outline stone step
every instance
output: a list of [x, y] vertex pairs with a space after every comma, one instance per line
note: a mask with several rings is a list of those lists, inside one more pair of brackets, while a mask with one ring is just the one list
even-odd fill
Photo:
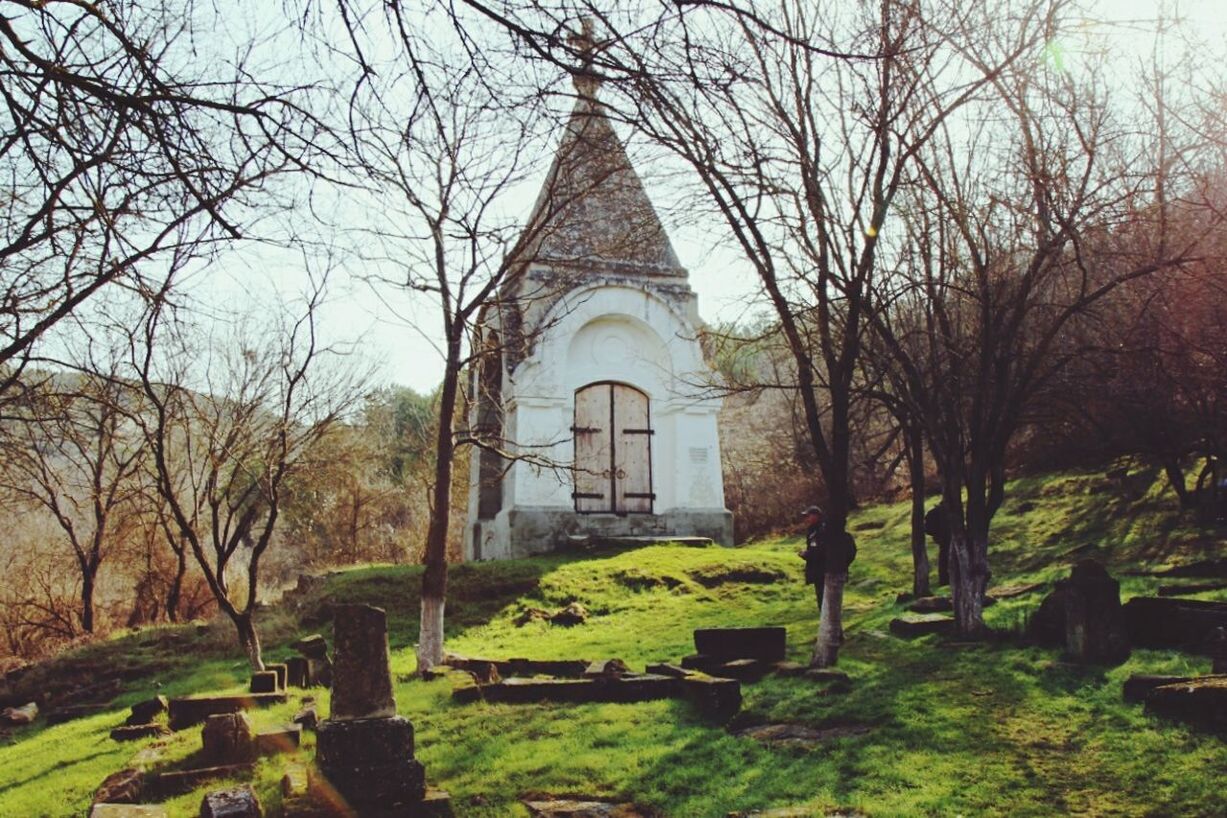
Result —
[[955, 620], [951, 617], [938, 613], [902, 616], [891, 620], [889, 626], [891, 633], [904, 638], [910, 638], [933, 634], [949, 634], [955, 631]]

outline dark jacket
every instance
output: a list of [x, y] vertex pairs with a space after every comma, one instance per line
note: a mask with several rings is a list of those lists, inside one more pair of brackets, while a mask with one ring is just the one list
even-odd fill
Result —
[[822, 520], [808, 528], [806, 538], [806, 548], [803, 555], [805, 562], [805, 583], [810, 584], [821, 582], [825, 572], [825, 532], [826, 526]]

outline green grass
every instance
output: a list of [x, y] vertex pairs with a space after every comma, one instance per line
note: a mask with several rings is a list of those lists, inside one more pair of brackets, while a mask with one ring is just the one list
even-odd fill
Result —
[[[841, 808], [872, 816], [1227, 815], [1227, 794], [1218, 786], [1227, 758], [1224, 740], [1149, 717], [1121, 700], [1121, 682], [1134, 672], [1206, 672], [1208, 660], [1169, 652], [1137, 651], [1124, 666], [1107, 670], [1066, 665], [1057, 652], [1002, 643], [959, 647], [928, 639], [902, 641], [887, 635], [887, 622], [901, 611], [894, 597], [911, 586], [906, 504], [867, 508], [852, 521], [861, 551], [846, 594], [847, 640], [839, 665], [855, 678], [851, 693], [830, 696], [810, 682], [780, 677], [745, 686], [741, 723], [789, 720], [819, 726], [859, 723], [872, 730], [812, 748], [768, 748], [703, 719], [685, 702], [584, 706], [452, 704], [448, 682], [412, 680], [420, 568], [362, 568], [331, 576], [324, 588], [270, 615], [269, 656], [283, 657], [294, 634], [326, 628], [329, 601], [368, 601], [388, 609], [398, 707], [417, 727], [418, 752], [431, 782], [451, 792], [457, 816], [525, 816], [517, 799], [529, 791], [624, 797], [669, 816], [724, 816], [735, 810], [804, 807], [821, 816]], [[812, 592], [802, 581], [797, 539], [785, 537], [735, 549], [667, 547], [455, 567], [450, 576], [448, 648], [458, 653], [501, 658], [623, 658], [633, 667], [693, 652], [691, 631], [703, 625], [780, 624], [788, 628], [791, 659], [806, 660], [817, 624]], [[1192, 527], [1174, 513], [1174, 502], [1152, 472], [1124, 486], [1090, 473], [1017, 479], [994, 526], [993, 585], [1053, 581], [1084, 555], [1101, 558], [1115, 574], [1222, 554], [1223, 540]], [[34, 726], [14, 735], [0, 750], [0, 816], [83, 815], [96, 784], [146, 750], [151, 742], [118, 746], [106, 736], [133, 700], [156, 692], [197, 692], [239, 685], [247, 671], [221, 625], [202, 635], [189, 626], [175, 642], [160, 629], [96, 645], [58, 663], [59, 674], [82, 663], [116, 661], [150, 668], [151, 676], [135, 678], [112, 712], [54, 727]], [[524, 607], [557, 608], [575, 599], [591, 611], [590, 621], [576, 628], [513, 624]], [[992, 606], [985, 616], [997, 628], [1019, 628], [1043, 596], [1038, 592]], [[168, 739], [151, 766], [187, 765], [200, 740], [194, 729]], [[268, 814], [277, 815], [276, 783], [285, 758], [263, 762], [254, 778]], [[1155, 592], [1154, 577], [1122, 576], [1123, 597]], [[302, 702], [297, 693], [287, 705], [255, 714], [260, 724], [286, 720]], [[172, 816], [195, 816], [201, 792], [169, 802]], [[327, 691], [314, 691], [322, 710], [326, 713]], [[299, 755], [310, 759], [310, 739]]]

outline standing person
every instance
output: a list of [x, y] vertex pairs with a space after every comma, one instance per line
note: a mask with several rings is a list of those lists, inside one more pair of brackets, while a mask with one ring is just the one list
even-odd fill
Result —
[[818, 609], [821, 615], [824, 590], [825, 564], [825, 523], [819, 506], [811, 505], [802, 512], [803, 523], [807, 526], [805, 549], [797, 553], [805, 562], [805, 583], [814, 585]]
[[951, 536], [949, 521], [943, 504], [940, 500], [926, 515], [924, 519], [924, 531], [933, 538], [939, 549], [938, 560], [938, 587], [949, 586], [949, 564]]

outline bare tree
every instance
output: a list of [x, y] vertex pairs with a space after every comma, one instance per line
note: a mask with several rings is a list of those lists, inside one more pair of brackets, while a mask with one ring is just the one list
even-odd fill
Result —
[[5, 78], [0, 97], [0, 173], [9, 192], [0, 208], [0, 397], [17, 385], [38, 341], [55, 326], [113, 288], [143, 295], [160, 290], [166, 266], [150, 262], [192, 248], [203, 254], [216, 243], [238, 239], [256, 216], [247, 208], [273, 175], [301, 168], [318, 130], [296, 101], [299, 90], [260, 79], [263, 72], [247, 70], [254, 43], [240, 45], [238, 54], [206, 54], [196, 27], [224, 25], [222, 12], [187, 0], [118, 0], [104, 4], [60, 0], [33, 2], [6, 0], [0, 13], [0, 70]]
[[131, 361], [146, 404], [134, 417], [149, 448], [157, 489], [171, 519], [171, 530], [184, 540], [221, 610], [230, 618], [253, 669], [263, 668], [261, 646], [255, 622], [260, 586], [261, 561], [273, 544], [288, 480], [304, 464], [306, 455], [362, 395], [361, 373], [343, 374], [328, 364], [336, 351], [320, 344], [315, 327], [325, 290], [317, 285], [308, 297], [304, 313], [283, 327], [272, 327], [261, 336], [238, 332], [232, 343], [204, 349], [186, 327], [173, 321], [166, 301], [157, 300], [131, 339]]
[[9, 436], [5, 466], [0, 472], [0, 489], [48, 513], [57, 523], [79, 574], [79, 622], [81, 631], [91, 635], [96, 630], [95, 597], [100, 566], [127, 537], [138, 518], [135, 500], [142, 488], [143, 449], [127, 420], [131, 395], [129, 387], [116, 377], [119, 361], [112, 355], [109, 360], [43, 379], [27, 398], [24, 413], [7, 423]]
[[[906, 204], [908, 241], [900, 257], [898, 275], [883, 279], [883, 309], [874, 314], [878, 331], [895, 356], [917, 414], [924, 418], [928, 441], [942, 478], [943, 502], [951, 527], [951, 578], [958, 631], [967, 636], [983, 630], [982, 606], [990, 574], [988, 555], [990, 522], [1004, 499], [1008, 445], [1017, 431], [1034, 417], [1040, 396], [1078, 351], [1065, 342], [1076, 325], [1093, 317], [1095, 308], [1120, 285], [1187, 262], [1197, 253], [1198, 237], [1177, 240], [1167, 230], [1165, 197], [1175, 190], [1170, 168], [1145, 140], [1130, 139], [1137, 113], [1108, 105], [1106, 78], [1091, 70], [1080, 81], [1036, 59], [1005, 72], [993, 69], [994, 95], [930, 145], [921, 167], [925, 183]], [[1141, 247], [1121, 241], [1118, 226], [1127, 220], [1142, 225], [1155, 240]]]

